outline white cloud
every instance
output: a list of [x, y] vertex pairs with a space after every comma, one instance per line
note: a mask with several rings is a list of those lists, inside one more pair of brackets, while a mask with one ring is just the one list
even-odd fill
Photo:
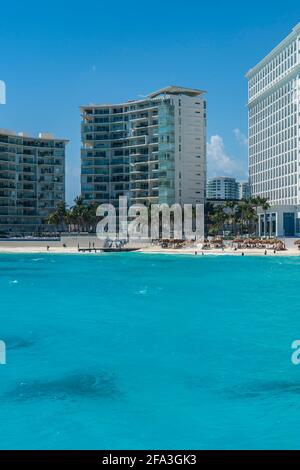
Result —
[[235, 136], [237, 140], [241, 145], [248, 146], [248, 141], [247, 137], [243, 134], [239, 128], [235, 128], [233, 131]]
[[233, 157], [227, 154], [225, 148], [223, 140], [221, 136], [217, 135], [212, 135], [207, 145], [207, 157], [208, 175], [209, 177], [224, 176], [231, 176], [239, 178], [243, 178], [247, 177], [247, 172], [243, 167], [240, 162]]
[[0, 104], [6, 104], [6, 86], [4, 81], [0, 80]]

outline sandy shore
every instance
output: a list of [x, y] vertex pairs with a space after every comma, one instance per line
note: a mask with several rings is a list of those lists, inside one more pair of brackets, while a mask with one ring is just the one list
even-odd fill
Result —
[[45, 246], [28, 246], [24, 245], [12, 246], [6, 246], [0, 245], [0, 253], [11, 253], [9, 254], [18, 253], [30, 254], [39, 253], [53, 253], [59, 253], [66, 254], [78, 253], [78, 251], [77, 247], [68, 247], [66, 248], [58, 246], [54, 246], [54, 247], [50, 245], [49, 252]]
[[236, 256], [242, 256], [242, 252], [246, 256], [300, 256], [300, 251], [296, 248], [290, 248], [284, 251], [277, 251], [274, 253], [272, 249], [266, 250], [268, 255], [265, 255], [265, 249], [242, 249], [242, 248], [235, 251], [231, 248], [225, 248], [222, 252], [222, 249], [216, 249], [202, 250], [199, 248], [170, 249], [164, 249], [160, 247], [150, 247], [150, 248], [139, 250], [144, 253], [169, 254], [195, 255], [196, 254], [199, 256], [205, 255]]
[[[201, 248], [193, 247], [180, 249], [162, 248], [159, 246], [152, 246], [148, 248], [143, 247], [138, 252], [149, 254], [165, 254], [188, 255], [195, 255], [195, 252], [198, 256], [207, 255], [217, 255], [224, 256], [228, 255], [237, 256], [242, 256], [242, 252], [246, 256], [265, 256], [265, 249], [239, 249], [235, 251], [231, 248], [219, 249], [201, 250]], [[81, 254], [96, 255], [92, 252], [78, 253], [77, 246], [64, 247], [49, 243], [49, 251], [47, 251], [47, 246], [27, 246], [29, 245], [23, 242], [13, 245], [6, 246], [2, 243], [0, 243], [0, 253], [4, 253], [11, 254], [15, 253], [34, 254], [43, 254], [47, 253], [52, 254]], [[295, 247], [282, 251], [278, 251], [275, 253], [271, 250], [267, 250], [267, 256], [300, 256], [300, 251]], [[98, 252], [97, 255], [101, 255], [103, 254]]]

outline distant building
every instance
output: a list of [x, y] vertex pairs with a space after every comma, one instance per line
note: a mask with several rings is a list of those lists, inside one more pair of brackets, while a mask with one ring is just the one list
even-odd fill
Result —
[[251, 196], [251, 191], [249, 182], [239, 182], [238, 185], [239, 194], [239, 198], [240, 200], [245, 199], [249, 199]]
[[252, 196], [258, 196], [267, 198], [271, 205], [270, 210], [261, 212], [259, 218], [259, 229], [261, 235], [291, 236], [300, 234], [300, 186], [299, 182], [300, 142], [299, 136], [300, 120], [299, 106], [300, 100], [300, 22], [287, 37], [277, 45], [274, 49], [246, 74], [248, 81], [248, 95], [249, 173]]
[[207, 183], [206, 198], [209, 200], [239, 200], [239, 186], [235, 178], [227, 177], [217, 177], [210, 179]]
[[110, 203], [116, 206], [120, 196], [127, 196], [130, 204], [139, 203], [147, 205], [154, 203], [203, 203], [205, 198], [206, 172], [206, 103], [203, 97], [204, 91], [174, 86], [170, 86], [152, 93], [143, 99], [124, 102], [119, 104], [105, 104], [81, 106], [82, 123], [81, 128], [82, 141], [81, 156], [81, 192], [85, 203], [95, 201], [99, 203]]
[[51, 211], [55, 209], [58, 203], [65, 201], [65, 147], [68, 140], [56, 139], [50, 134], [41, 133], [38, 137], [30, 137], [23, 133], [17, 134], [11, 130], [0, 129], [0, 233], [20, 233], [18, 234], [47, 231], [51, 229], [44, 221]]

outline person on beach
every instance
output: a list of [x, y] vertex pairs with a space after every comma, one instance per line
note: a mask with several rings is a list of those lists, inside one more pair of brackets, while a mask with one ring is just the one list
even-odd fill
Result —
[[50, 248], [48, 244], [47, 246], [47, 250], [48, 252]]

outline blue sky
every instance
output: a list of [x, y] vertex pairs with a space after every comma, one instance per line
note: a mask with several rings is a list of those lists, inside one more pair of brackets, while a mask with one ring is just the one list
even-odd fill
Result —
[[165, 0], [146, 2], [134, 0], [127, 2], [116, 0], [109, 2], [91, 0], [87, 2], [69, 1], [28, 1], [0, 2], [0, 42], [1, 46], [0, 79], [5, 80], [7, 88], [7, 104], [0, 107], [0, 127], [36, 134], [40, 131], [47, 131], [71, 141], [67, 149], [67, 199], [69, 203], [80, 192], [80, 119], [79, 108], [80, 104], [116, 102], [134, 98], [170, 84], [200, 88], [207, 91], [208, 109], [208, 167], [210, 175], [229, 174], [245, 179], [247, 174], [247, 112], [246, 108], [247, 88], [245, 73], [289, 33], [293, 26], [300, 21], [300, 5], [298, 1], [219, 1], [212, 2]]

